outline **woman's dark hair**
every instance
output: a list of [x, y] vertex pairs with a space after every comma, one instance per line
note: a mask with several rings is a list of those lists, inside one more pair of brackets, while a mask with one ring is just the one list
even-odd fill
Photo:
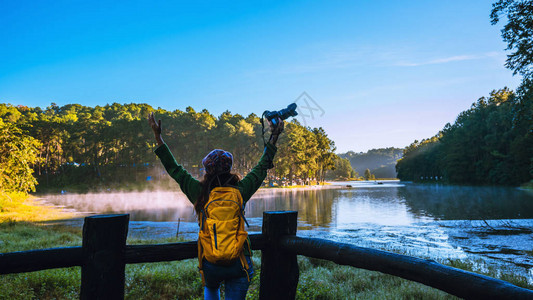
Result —
[[228, 173], [216, 174], [205, 174], [203, 179], [200, 182], [202, 188], [200, 195], [194, 205], [194, 209], [199, 219], [200, 214], [203, 209], [209, 198], [209, 194], [213, 188], [223, 186], [234, 186], [236, 187], [241, 178], [238, 174], [234, 173], [226, 172]]

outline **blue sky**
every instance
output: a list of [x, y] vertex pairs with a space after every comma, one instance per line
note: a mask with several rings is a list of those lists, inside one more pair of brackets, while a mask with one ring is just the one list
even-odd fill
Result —
[[414, 141], [432, 136], [480, 97], [505, 86], [515, 89], [521, 80], [503, 66], [507, 53], [500, 35], [501, 26], [491, 26], [489, 19], [492, 1], [275, 1], [264, 2], [244, 1], [73, 1], [16, 1], [0, 0], [0, 103], [46, 107], [52, 102], [61, 105], [75, 103], [91, 106], [113, 103], [144, 103], [170, 110], [192, 107], [198, 110], [205, 108], [217, 116], [225, 110], [246, 115], [285, 107], [305, 91], [325, 113], [304, 120], [308, 126], [322, 126], [336, 143], [339, 152], [359, 151], [388, 146], [403, 147]]

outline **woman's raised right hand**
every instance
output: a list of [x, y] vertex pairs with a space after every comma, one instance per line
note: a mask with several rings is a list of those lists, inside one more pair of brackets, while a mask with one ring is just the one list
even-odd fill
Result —
[[161, 136], [161, 120], [159, 119], [157, 123], [155, 120], [154, 114], [155, 113], [151, 112], [148, 117], [148, 120], [149, 124], [153, 131], [155, 136], [155, 138], [158, 144], [159, 145], [163, 144], [163, 142]]

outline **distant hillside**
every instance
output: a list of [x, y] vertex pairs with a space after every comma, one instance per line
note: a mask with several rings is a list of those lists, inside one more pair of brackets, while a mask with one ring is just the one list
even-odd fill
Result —
[[402, 157], [403, 149], [391, 147], [389, 148], [371, 149], [365, 153], [362, 152], [358, 153], [351, 151], [342, 154], [338, 154], [339, 157], [348, 159], [353, 169], [361, 175], [363, 175], [367, 167], [376, 178], [397, 178], [395, 167], [396, 161]]

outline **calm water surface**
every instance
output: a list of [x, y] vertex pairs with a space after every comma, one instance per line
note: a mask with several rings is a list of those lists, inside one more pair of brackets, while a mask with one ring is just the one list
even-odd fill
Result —
[[[375, 182], [350, 182], [334, 183], [338, 188], [274, 189], [260, 189], [246, 205], [246, 216], [251, 226], [249, 231], [261, 231], [262, 211], [283, 210], [298, 210], [298, 235], [318, 237], [369, 247], [403, 252], [417, 256], [436, 259], [462, 259], [467, 257], [482, 260], [488, 265], [502, 265], [515, 268], [533, 284], [533, 192], [513, 188], [491, 187], [466, 187], [402, 183], [395, 181], [379, 183]], [[169, 237], [176, 234], [178, 218], [180, 222], [180, 234], [193, 239], [198, 232], [192, 205], [181, 192], [137, 192], [133, 193], [109, 193], [78, 195], [68, 194], [46, 196], [43, 201], [87, 213], [130, 213], [130, 235], [143, 238]]]

